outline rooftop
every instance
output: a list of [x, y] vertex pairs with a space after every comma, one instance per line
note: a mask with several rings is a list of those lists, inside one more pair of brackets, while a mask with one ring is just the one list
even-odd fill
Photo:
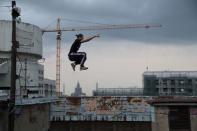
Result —
[[197, 77], [197, 71], [147, 71], [142, 74], [145, 76], [149, 76], [164, 77]]

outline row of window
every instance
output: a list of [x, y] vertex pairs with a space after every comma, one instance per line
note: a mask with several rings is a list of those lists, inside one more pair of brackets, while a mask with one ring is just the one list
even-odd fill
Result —
[[[192, 79], [186, 80], [164, 80], [166, 79], [160, 81], [158, 80], [155, 81], [156, 85], [163, 84], [163, 85], [167, 85], [169, 83], [171, 85], [176, 85], [176, 83], [179, 85], [185, 85], [183, 84], [192, 85], [193, 83]], [[195, 80], [194, 83], [197, 84], [197, 80]]]
[[192, 93], [193, 91], [193, 89], [189, 88], [188, 89], [182, 88], [160, 88], [162, 89], [157, 89], [158, 91], [161, 90], [163, 92], [169, 92], [169, 91], [173, 93], [178, 92], [185, 92]]
[[152, 84], [157, 86], [160, 85], [167, 85], [165, 86], [170, 85], [174, 86], [177, 85], [191, 85], [191, 86], [195, 84], [197, 84], [197, 80], [195, 79], [180, 80], [176, 80], [172, 79], [173, 80], [165, 79], [157, 80], [159, 79], [155, 80], [146, 80], [146, 83], [144, 84], [148, 85], [152, 85]]

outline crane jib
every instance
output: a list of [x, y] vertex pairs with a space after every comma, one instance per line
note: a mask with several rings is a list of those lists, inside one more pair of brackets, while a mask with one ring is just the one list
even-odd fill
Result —
[[79, 27], [74, 27], [62, 28], [58, 30], [57, 29], [41, 30], [44, 32], [42, 33], [47, 32], [51, 32], [66, 31], [64, 32], [69, 31], [86, 31], [91, 30], [89, 31], [94, 30], [100, 30], [115, 29], [122, 29], [137, 28], [157, 28], [162, 27], [162, 25], [156, 24], [130, 24], [126, 25], [111, 25], [95, 26]]

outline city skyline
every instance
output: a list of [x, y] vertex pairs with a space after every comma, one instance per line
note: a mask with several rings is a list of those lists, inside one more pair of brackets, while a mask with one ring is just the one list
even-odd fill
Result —
[[[73, 72], [68, 61], [67, 56], [70, 47], [75, 37], [76, 32], [63, 33], [61, 61], [62, 62], [61, 69], [62, 67], [61, 74], [62, 84], [65, 83], [66, 91], [70, 94], [79, 80], [83, 87], [88, 96], [95, 87], [95, 83], [99, 82], [101, 87], [117, 87], [121, 86], [125, 87], [132, 86], [142, 86], [142, 75], [146, 68], [150, 70], [197, 70], [197, 62], [195, 57], [197, 54], [195, 50], [197, 47], [197, 36], [196, 38], [197, 30], [196, 22], [197, 18], [195, 13], [197, 2], [194, 0], [185, 1], [175, 0], [152, 0], [148, 1], [144, 0], [131, 0], [118, 1], [110, 0], [106, 2], [105, 0], [98, 1], [94, 0], [72, 1], [68, 0], [55, 2], [53, 0], [47, 1], [47, 7], [45, 1], [40, 1], [36, 0], [32, 1], [28, 0], [17, 1], [17, 5], [21, 8], [21, 18], [23, 22], [34, 24], [42, 28], [46, 28], [50, 24], [49, 28], [55, 28], [56, 24], [56, 19], [61, 16], [62, 20], [62, 27], [73, 26], [78, 26], [93, 25], [89, 23], [77, 23], [68, 19], [75, 19], [83, 21], [91, 21], [96, 23], [111, 24], [128, 24], [157, 23], [162, 25], [162, 28], [154, 29], [136, 29], [120, 30], [102, 31], [80, 32], [89, 35], [100, 33], [101, 37], [83, 46], [81, 51], [87, 51], [88, 57], [86, 65], [89, 67], [89, 71], [79, 72]], [[56, 34], [52, 33], [43, 35], [43, 49], [46, 60], [44, 64], [45, 66], [45, 77], [55, 79], [55, 64], [56, 42], [55, 40]], [[1, 15], [0, 19], [11, 19], [9, 10], [7, 8], [3, 9], [1, 7]], [[2, 0], [4, 1], [0, 1], [0, 5], [10, 5], [10, 1]]]

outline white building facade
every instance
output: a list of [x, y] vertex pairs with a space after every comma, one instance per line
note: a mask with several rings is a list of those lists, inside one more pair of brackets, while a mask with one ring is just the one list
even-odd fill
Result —
[[[16, 96], [19, 97], [25, 98], [26, 97], [31, 98], [40, 97], [44, 97], [44, 90], [43, 86], [44, 74], [44, 66], [38, 62], [42, 57], [42, 30], [38, 27], [37, 26], [26, 23], [17, 23], [16, 28], [17, 26], [16, 32], [17, 40], [19, 43], [19, 47], [17, 50], [17, 74], [18, 78], [16, 82]], [[10, 85], [11, 63], [11, 51], [12, 39], [11, 41], [12, 35], [12, 25], [11, 21], [8, 21], [0, 20], [0, 90], [5, 90], [1, 92], [5, 92], [9, 93], [8, 90], [6, 92], [5, 89], [9, 89]]]

